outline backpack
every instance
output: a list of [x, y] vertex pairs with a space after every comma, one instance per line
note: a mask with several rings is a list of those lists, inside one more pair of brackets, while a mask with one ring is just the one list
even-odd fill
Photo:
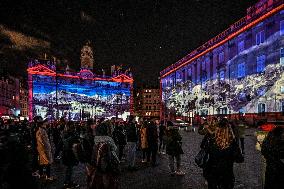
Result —
[[96, 144], [94, 149], [93, 162], [93, 163], [97, 169], [99, 171], [102, 173], [108, 173], [119, 174], [120, 172], [119, 163], [120, 163], [118, 158], [115, 152], [111, 151], [110, 144], [106, 142], [101, 142], [97, 144]]

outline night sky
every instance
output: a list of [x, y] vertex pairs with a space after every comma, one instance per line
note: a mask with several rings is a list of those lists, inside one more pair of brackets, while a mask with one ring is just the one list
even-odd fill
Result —
[[[136, 83], [139, 87], [143, 84], [158, 86], [158, 82], [159, 72], [169, 65], [174, 63], [193, 50], [224, 30], [231, 24], [246, 15], [246, 9], [257, 2], [257, 0], [147, 0], [83, 0], [27, 1], [17, 2], [13, 0], [5, 1], [0, 1], [0, 24], [11, 29], [21, 32], [29, 36], [33, 36], [50, 42], [50, 49], [46, 49], [46, 51], [67, 60], [63, 64], [68, 64], [75, 69], [79, 69], [80, 63], [80, 50], [84, 43], [88, 40], [92, 42], [95, 55], [95, 72], [100, 74], [102, 68], [110, 70], [110, 65], [114, 64], [118, 65], [122, 64], [131, 67], [133, 71]], [[25, 50], [24, 52], [14, 52], [12, 56], [6, 55], [12, 58], [15, 63], [8, 65], [14, 67], [16, 71], [23, 73], [26, 66], [26, 59], [33, 57], [33, 53]], [[0, 33], [0, 44], [4, 43], [9, 44], [9, 39], [3, 39], [6, 37]], [[3, 44], [0, 46], [0, 50], [5, 58], [8, 48], [4, 49]], [[16, 57], [19, 54], [28, 56]], [[40, 51], [41, 54], [45, 49]], [[30, 51], [38, 51], [34, 49]]]

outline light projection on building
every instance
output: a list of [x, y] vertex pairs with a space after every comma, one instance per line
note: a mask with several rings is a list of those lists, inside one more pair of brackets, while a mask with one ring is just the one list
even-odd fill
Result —
[[112, 118], [110, 117], [126, 118], [132, 111], [132, 88], [133, 78], [123, 74], [112, 77], [95, 77], [92, 72], [88, 70], [82, 70], [78, 73], [69, 74], [63, 73], [65, 74], [56, 73], [54, 65], [52, 62], [45, 62], [45, 63], [35, 60], [30, 62], [28, 71], [29, 77], [29, 96], [30, 118], [38, 115], [44, 118], [54, 119], [62, 117], [71, 120], [80, 120], [88, 118], [97, 118], [101, 117]]
[[[266, 1], [263, 6], [270, 7], [255, 14], [248, 8], [248, 15], [237, 22], [224, 32], [209, 41], [176, 63], [170, 66], [161, 72], [161, 81], [162, 103], [163, 110], [166, 117], [170, 115], [187, 117], [194, 114], [205, 115], [227, 114], [231, 115], [235, 114], [258, 115], [270, 113], [279, 117], [283, 115], [284, 109], [284, 66], [283, 62], [284, 36], [281, 32], [281, 23], [284, 19], [283, 9], [284, 9], [283, 1], [276, 1], [272, 4], [268, 5]], [[254, 15], [253, 19], [249, 14]]]

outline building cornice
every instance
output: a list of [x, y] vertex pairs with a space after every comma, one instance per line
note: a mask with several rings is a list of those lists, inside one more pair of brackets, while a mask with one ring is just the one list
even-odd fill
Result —
[[[187, 55], [176, 63], [169, 66], [162, 71], [160, 72], [161, 78], [161, 79], [190, 63], [211, 51], [216, 48], [219, 47], [225, 43], [239, 35], [245, 31], [251, 28], [266, 19], [270, 17], [284, 9], [284, 7], [283, 0], [280, 0], [280, 5], [273, 9], [267, 12], [258, 18], [252, 21], [249, 20], [251, 19], [248, 14], [246, 17], [244, 17], [232, 25], [226, 30], [210, 40]], [[238, 28], [237, 30], [235, 29]], [[221, 39], [220, 41], [218, 40]]]

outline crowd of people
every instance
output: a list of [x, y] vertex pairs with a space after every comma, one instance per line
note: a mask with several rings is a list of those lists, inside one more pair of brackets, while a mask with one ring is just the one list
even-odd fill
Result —
[[[45, 120], [37, 116], [30, 124], [29, 121], [17, 122], [10, 120], [5, 123], [1, 119], [0, 124], [0, 131], [1, 173], [0, 177], [1, 188], [19, 188], [24, 185], [30, 188], [38, 188], [38, 180], [48, 182], [52, 182], [57, 178], [51, 170], [53, 163], [62, 163], [65, 167], [65, 175], [63, 188], [77, 188], [80, 186], [73, 181], [73, 171], [74, 167], [81, 163], [85, 165], [87, 175], [86, 184], [88, 188], [119, 188], [119, 175], [121, 171], [121, 163], [126, 162], [128, 171], [134, 171], [138, 169], [136, 165], [137, 161], [137, 150], [141, 150], [144, 153], [141, 162], [153, 167], [158, 165], [156, 157], [158, 153], [163, 154], [168, 154], [171, 158], [169, 165], [170, 165], [172, 175], [184, 175], [180, 168], [180, 155], [182, 151], [180, 142], [182, 138], [177, 129], [173, 129], [173, 125], [170, 121], [167, 128], [156, 120], [140, 120], [137, 123], [131, 115], [127, 121], [113, 119], [109, 120], [102, 118], [94, 122], [92, 119], [85, 122], [75, 122], [67, 121], [63, 118], [56, 122]], [[175, 171], [173, 158], [177, 158], [177, 170]]]
[[[62, 163], [65, 167], [64, 188], [79, 188], [78, 184], [74, 182], [73, 175], [74, 167], [80, 163], [84, 165], [86, 177], [86, 186], [90, 189], [115, 189], [120, 187], [121, 163], [126, 164], [129, 171], [135, 171], [139, 169], [137, 162], [154, 167], [159, 166], [157, 159], [157, 154], [168, 155], [169, 176], [181, 176], [186, 175], [182, 169], [181, 159], [183, 154], [182, 137], [177, 126], [170, 121], [164, 123], [157, 120], [140, 119], [137, 123], [132, 115], [126, 121], [114, 119], [108, 120], [102, 118], [96, 121], [90, 120], [83, 122], [71, 122], [62, 118], [57, 122], [51, 122], [36, 116], [31, 124], [26, 120], [20, 123], [14, 122], [10, 120], [5, 123], [0, 118], [0, 188], [7, 189], [20, 188], [24, 186], [31, 189], [38, 188], [39, 181], [52, 182], [57, 179], [51, 169], [53, 163]], [[229, 189], [234, 188], [234, 163], [244, 163], [245, 149], [245, 121], [241, 119], [232, 121], [224, 117], [211, 117], [209, 121], [204, 117], [198, 126], [198, 133], [203, 136], [199, 152], [195, 158], [197, 164], [203, 171], [203, 175], [206, 180], [209, 189]], [[282, 179], [284, 175], [284, 128], [277, 126], [268, 136], [263, 143], [261, 152], [267, 161], [265, 188], [277, 188], [278, 184], [283, 183]], [[136, 154], [137, 150], [141, 151], [141, 158]]]

